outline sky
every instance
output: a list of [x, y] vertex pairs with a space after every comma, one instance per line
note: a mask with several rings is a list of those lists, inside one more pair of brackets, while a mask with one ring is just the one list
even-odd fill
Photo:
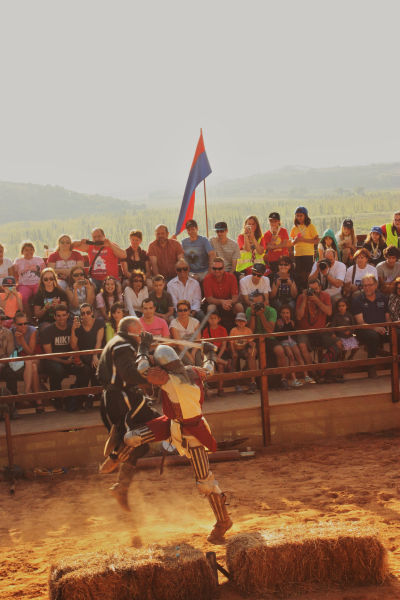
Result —
[[195, 2], [191, 0], [0, 0], [0, 75], [1, 79], [0, 180], [58, 185], [82, 192], [109, 194], [130, 199], [167, 191], [182, 196], [201, 128], [213, 173], [208, 177], [209, 184], [294, 165], [314, 167], [392, 162], [400, 160], [399, 4], [397, 0], [206, 0]]

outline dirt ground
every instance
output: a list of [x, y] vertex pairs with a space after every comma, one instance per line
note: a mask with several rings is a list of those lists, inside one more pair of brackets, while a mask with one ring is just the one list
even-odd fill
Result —
[[[140, 471], [131, 487], [130, 499], [133, 510], [132, 515], [122, 514], [106, 489], [115, 481], [115, 475], [102, 476], [75, 471], [49, 478], [17, 481], [15, 496], [10, 496], [7, 482], [0, 483], [0, 598], [6, 600], [21, 598], [25, 600], [48, 598], [47, 583], [50, 564], [62, 557], [87, 551], [100, 550], [111, 551], [131, 545], [136, 536], [140, 536], [145, 545], [155, 543], [187, 542], [205, 551], [216, 548], [218, 561], [225, 566], [224, 547], [210, 547], [205, 539], [214, 521], [207, 503], [196, 492], [190, 467], [171, 467], [167, 466], [161, 478], [156, 470]], [[229, 499], [231, 513], [235, 523], [230, 536], [238, 532], [287, 527], [292, 524], [321, 522], [363, 524], [374, 527], [388, 551], [391, 575], [387, 583], [379, 587], [336, 589], [304, 593], [299, 597], [305, 600], [392, 600], [400, 599], [400, 448], [398, 431], [375, 435], [360, 435], [324, 443], [294, 448], [272, 447], [252, 460], [214, 465], [214, 471]], [[243, 597], [221, 576], [221, 600], [237, 600]]]

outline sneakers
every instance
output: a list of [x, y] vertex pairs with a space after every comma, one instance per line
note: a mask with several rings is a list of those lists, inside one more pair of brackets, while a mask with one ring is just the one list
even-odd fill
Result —
[[304, 383], [307, 384], [315, 384], [316, 382], [313, 378], [307, 375], [304, 379]]
[[249, 387], [246, 391], [246, 394], [255, 394], [257, 391], [257, 386], [255, 382], [251, 382]]
[[287, 380], [286, 379], [282, 379], [280, 385], [280, 389], [287, 390], [289, 389], [289, 385]]
[[289, 381], [289, 386], [293, 388], [297, 388], [303, 386], [303, 383], [300, 381], [296, 379]]

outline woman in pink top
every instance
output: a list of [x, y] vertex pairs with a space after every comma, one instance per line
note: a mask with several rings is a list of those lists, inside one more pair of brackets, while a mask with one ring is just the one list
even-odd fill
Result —
[[58, 239], [57, 247], [54, 252], [50, 254], [47, 262], [47, 266], [54, 269], [58, 278], [58, 284], [64, 291], [67, 287], [67, 280], [71, 270], [71, 268], [75, 266], [84, 267], [84, 261], [82, 255], [77, 251], [72, 249], [72, 241], [70, 235], [63, 234]]
[[29, 305], [29, 299], [38, 291], [41, 271], [45, 266], [43, 259], [37, 256], [34, 256], [35, 248], [32, 242], [26, 241], [21, 245], [21, 253], [22, 257], [14, 260], [14, 274], [18, 284], [17, 288], [21, 295], [23, 301], [24, 311], [30, 314]]

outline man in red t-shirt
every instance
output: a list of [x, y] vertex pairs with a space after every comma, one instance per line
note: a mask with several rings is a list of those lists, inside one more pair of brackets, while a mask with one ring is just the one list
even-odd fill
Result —
[[234, 320], [234, 315], [240, 312], [244, 312], [243, 305], [238, 302], [239, 295], [236, 277], [231, 273], [225, 272], [224, 261], [221, 257], [217, 257], [212, 260], [211, 272], [203, 279], [203, 286], [209, 312], [216, 312], [220, 315], [222, 325], [229, 329], [233, 326]]
[[278, 271], [278, 267], [279, 261], [282, 256], [289, 256], [289, 249], [290, 245], [288, 232], [285, 228], [281, 227], [279, 212], [271, 212], [269, 216], [270, 229], [263, 235], [262, 244], [266, 251], [266, 257], [272, 272], [275, 273]]
[[103, 229], [99, 228], [92, 229], [92, 241], [85, 239], [72, 242], [72, 247], [87, 253], [89, 258], [90, 269], [89, 270], [89, 275], [98, 292], [102, 286], [102, 283], [107, 276], [112, 276], [118, 280], [119, 274], [118, 259], [126, 259], [126, 251], [119, 247], [116, 243], [112, 242], [106, 238]]
[[148, 251], [153, 275], [161, 274], [167, 282], [176, 276], [175, 266], [178, 261], [184, 257], [184, 252], [180, 243], [176, 240], [168, 237], [169, 234], [167, 226], [163, 224], [158, 224], [155, 230], [155, 240], [149, 244]]

